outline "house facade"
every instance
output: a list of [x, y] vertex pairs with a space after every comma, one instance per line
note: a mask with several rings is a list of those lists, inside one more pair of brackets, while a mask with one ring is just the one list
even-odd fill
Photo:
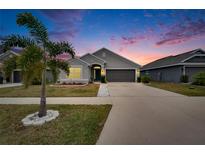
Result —
[[21, 70], [17, 69], [15, 69], [12, 73], [10, 77], [4, 78], [3, 71], [3, 69], [2, 71], [4, 61], [14, 56], [19, 56], [21, 51], [17, 49], [12, 49], [14, 50], [10, 50], [4, 53], [0, 54], [0, 84], [7, 83], [20, 83], [22, 79], [21, 78]]
[[61, 82], [83, 82], [96, 81], [100, 81], [101, 77], [101, 76], [105, 76], [108, 82], [134, 82], [137, 80], [137, 76], [139, 76], [139, 73], [140, 65], [117, 54], [105, 48], [101, 48], [103, 49], [98, 50], [92, 54], [88, 53], [78, 58], [71, 59], [69, 60], [70, 68], [70, 73], [68, 76], [66, 73], [62, 72], [60, 73], [59, 80]]
[[147, 64], [142, 67], [140, 72], [142, 77], [144, 75], [148, 75], [150, 76], [152, 80], [166, 82], [180, 82], [180, 77], [183, 75], [187, 75], [190, 83], [192, 80], [193, 82], [193, 78], [196, 73], [200, 72], [205, 71], [205, 51], [201, 49], [198, 49], [180, 54], [173, 56], [169, 56], [155, 61]]
[[[90, 81], [99, 81], [101, 80], [101, 76], [105, 76], [108, 82], [134, 82], [137, 80], [137, 76], [139, 76], [140, 67], [141, 66], [136, 63], [121, 56], [105, 48], [101, 48], [103, 49], [98, 50], [92, 54], [88, 53], [80, 57], [76, 57], [68, 60], [70, 67], [70, 71], [69, 75], [67, 74], [63, 71], [60, 72], [59, 77], [59, 82], [80, 82], [80, 83], [84, 82], [86, 83]], [[4, 73], [0, 71], [0, 83], [18, 83], [22, 81], [21, 73], [21, 69], [17, 69], [12, 72], [12, 73], [11, 77], [6, 78], [2, 79]], [[21, 51], [14, 50], [10, 50], [0, 55], [0, 65], [2, 66], [4, 61], [9, 58], [13, 56], [19, 56], [21, 53]], [[52, 75], [48, 68], [47, 73], [47, 80], [52, 80]]]
[[[16, 69], [12, 71], [14, 72], [12, 72], [10, 77], [6, 77], [6, 79], [3, 74], [3, 69], [2, 71], [4, 61], [14, 56], [20, 56], [20, 55], [22, 51], [22, 49], [21, 49], [16, 48], [12, 49], [4, 53], [0, 54], [0, 84], [11, 83], [20, 83], [22, 82], [22, 78], [21, 69]], [[48, 68], [47, 70], [47, 81], [52, 81], [53, 78], [50, 70]]]

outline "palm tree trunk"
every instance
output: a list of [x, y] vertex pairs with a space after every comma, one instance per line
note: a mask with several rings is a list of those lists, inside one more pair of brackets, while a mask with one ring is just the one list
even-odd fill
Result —
[[39, 112], [38, 116], [39, 114], [39, 118], [40, 117], [46, 116], [47, 111], [46, 110], [46, 61], [45, 48], [44, 51], [44, 55], [43, 59], [44, 67], [42, 74], [41, 90], [40, 107]]

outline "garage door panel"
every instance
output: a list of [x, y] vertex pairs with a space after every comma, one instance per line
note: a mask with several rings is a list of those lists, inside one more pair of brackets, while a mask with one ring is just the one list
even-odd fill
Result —
[[106, 70], [106, 78], [108, 82], [135, 82], [135, 70], [127, 70], [113, 69], [111, 70]]

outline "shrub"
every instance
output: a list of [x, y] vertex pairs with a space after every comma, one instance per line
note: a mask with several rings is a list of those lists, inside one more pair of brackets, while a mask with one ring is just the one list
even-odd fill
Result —
[[41, 85], [41, 79], [35, 78], [32, 80], [32, 85]]
[[147, 75], [145, 75], [141, 77], [141, 82], [145, 83], [149, 83], [151, 80], [151, 78]]
[[188, 83], [188, 76], [186, 75], [181, 75], [180, 80], [180, 82], [184, 83]]
[[193, 83], [192, 84], [205, 86], [205, 72], [200, 72], [196, 74], [193, 78]]
[[107, 83], [107, 81], [105, 76], [101, 76], [101, 83]]
[[139, 82], [141, 82], [141, 77], [137, 77], [137, 82], [141, 83]]

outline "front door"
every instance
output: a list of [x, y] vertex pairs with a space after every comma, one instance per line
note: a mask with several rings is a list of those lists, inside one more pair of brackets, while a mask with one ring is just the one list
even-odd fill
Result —
[[13, 82], [16, 83], [20, 83], [21, 81], [21, 72], [19, 71], [14, 71], [13, 74]]
[[94, 80], [96, 81], [100, 81], [101, 79], [101, 69], [96, 69], [94, 70], [95, 76]]

